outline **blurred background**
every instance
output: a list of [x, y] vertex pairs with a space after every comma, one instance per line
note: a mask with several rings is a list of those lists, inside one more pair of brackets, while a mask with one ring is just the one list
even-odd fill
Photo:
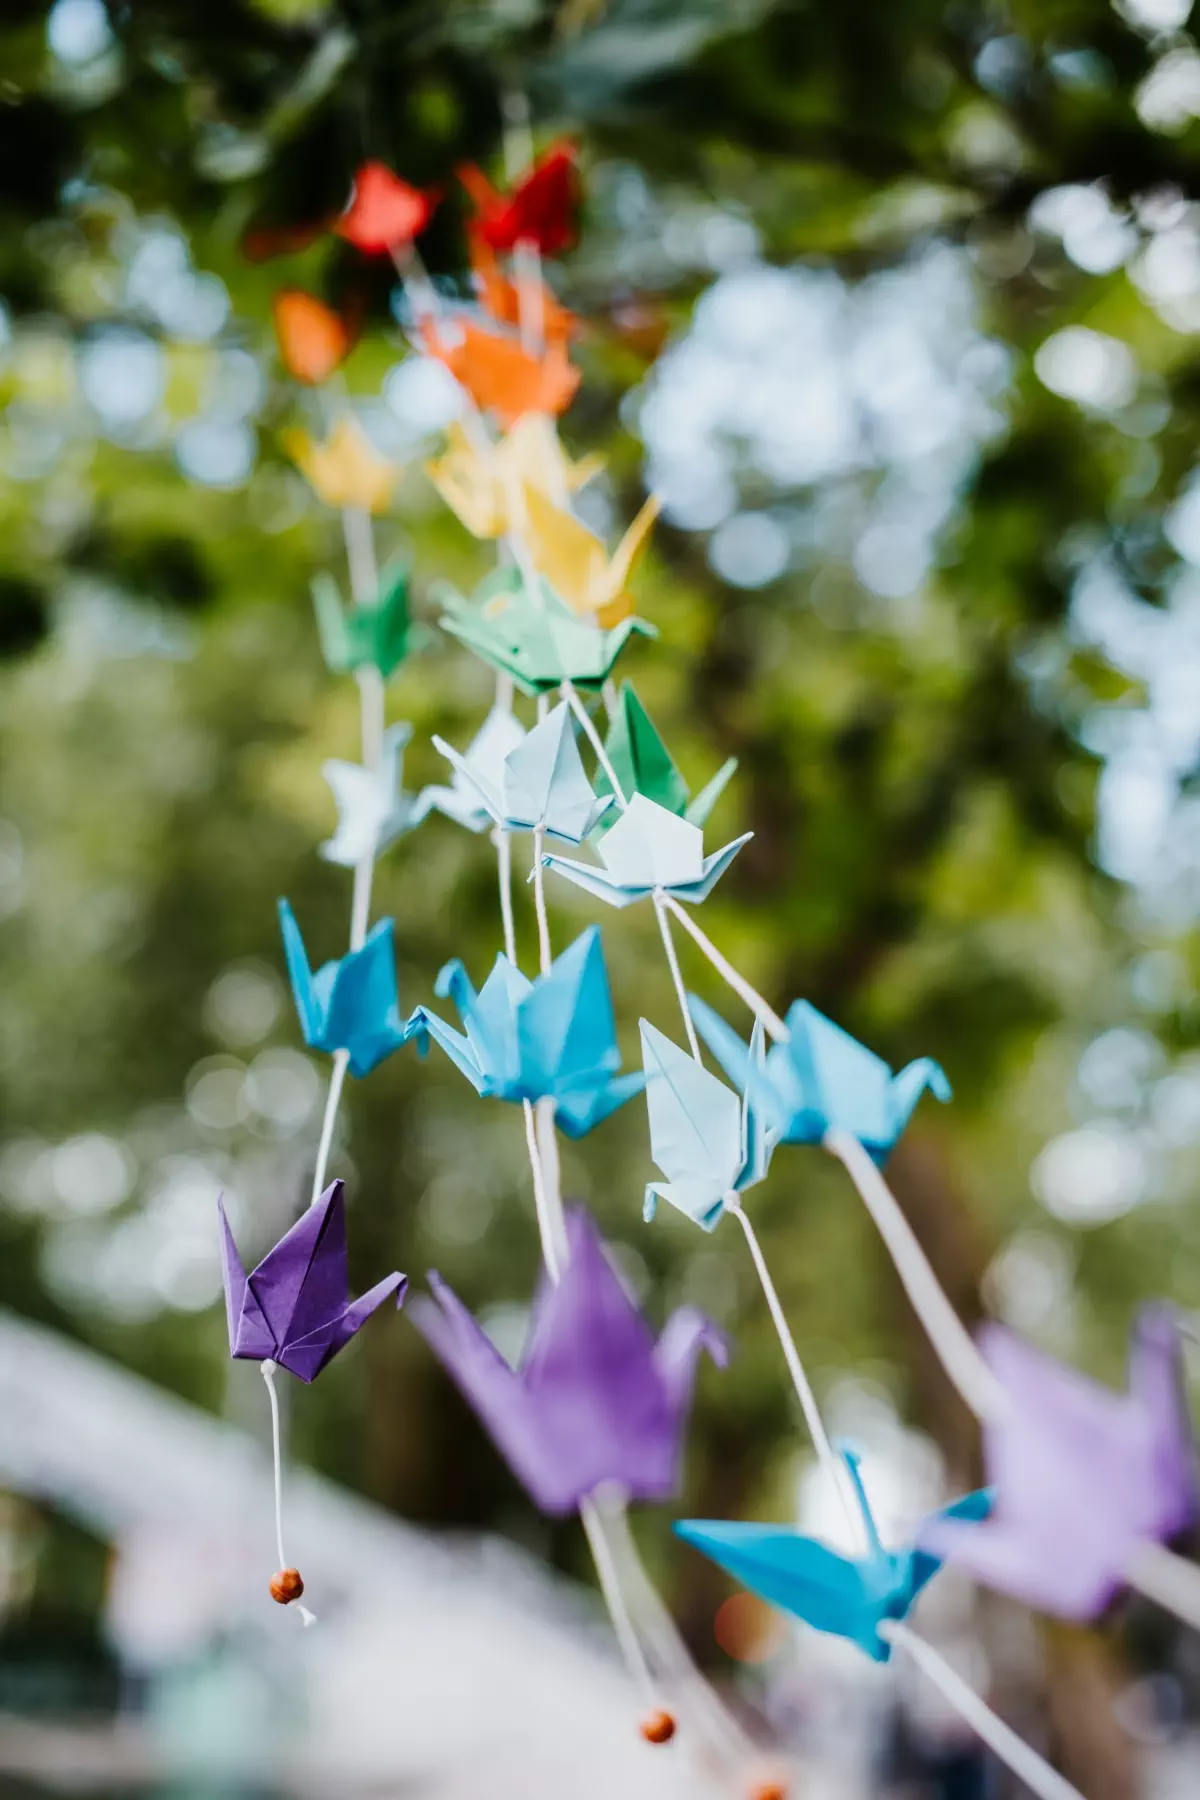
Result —
[[[1200, 1312], [1200, 203], [1200, 57], [1184, 0], [340, 0], [6, 0], [0, 25], [0, 1792], [209, 1797], [312, 1793], [515, 1795], [690, 1791], [636, 1742], [577, 1528], [539, 1519], [406, 1321], [375, 1322], [315, 1386], [289, 1395], [298, 1562], [329, 1597], [318, 1633], [272, 1607], [268, 1419], [257, 1370], [228, 1362], [213, 1202], [223, 1189], [250, 1255], [285, 1228], [309, 1184], [328, 1063], [304, 1053], [284, 979], [274, 900], [290, 896], [315, 959], [343, 948], [349, 881], [314, 853], [334, 823], [320, 762], [357, 752], [357, 692], [322, 665], [307, 591], [314, 571], [342, 568], [339, 529], [280, 451], [279, 430], [311, 419], [278, 362], [268, 312], [278, 286], [307, 285], [363, 322], [345, 379], [375, 444], [406, 467], [380, 548], [412, 556], [417, 615], [439, 577], [472, 586], [490, 560], [438, 501], [420, 467], [458, 406], [453, 382], [408, 350], [392, 271], [319, 236], [366, 155], [445, 195], [422, 249], [447, 293], [466, 293], [460, 160], [499, 170], [504, 95], [528, 94], [537, 138], [578, 137], [586, 192], [581, 243], [549, 277], [586, 323], [565, 442], [609, 459], [580, 509], [611, 540], [652, 488], [666, 503], [638, 600], [662, 635], [623, 661], [695, 790], [728, 754], [741, 762], [709, 837], [756, 836], [705, 908], [703, 925], [775, 1005], [806, 996], [894, 1063], [932, 1054], [955, 1086], [953, 1106], [925, 1103], [890, 1166], [894, 1187], [960, 1311], [989, 1312], [1115, 1383], [1138, 1301], [1157, 1294]], [[845, 1173], [815, 1152], [787, 1151], [753, 1201], [767, 1253], [832, 1427], [859, 1440], [883, 1525], [897, 1532], [976, 1473], [976, 1433], [933, 1360]], [[353, 1282], [436, 1266], [515, 1355], [538, 1255], [516, 1112], [481, 1103], [445, 1060], [406, 1051], [348, 1092], [332, 1167], [349, 1182]], [[836, 1800], [999, 1800], [1015, 1791], [923, 1689], [783, 1627], [670, 1536], [667, 1513], [634, 1525], [691, 1646], [757, 1733], [799, 1757], [800, 1793]], [[1094, 1632], [1056, 1628], [947, 1580], [930, 1593], [922, 1628], [1094, 1800], [1172, 1800], [1198, 1791], [1200, 1644], [1162, 1615], [1130, 1604]], [[684, 1300], [704, 1306], [737, 1340], [729, 1373], [702, 1375], [680, 1513], [825, 1522], [774, 1338], [740, 1242], [702, 1235], [669, 1209], [644, 1228], [645, 1110], [634, 1104], [564, 1153], [565, 1187], [593, 1205], [653, 1320]], [[382, 861], [375, 904], [395, 917], [402, 1007], [428, 1000], [441, 962], [458, 954], [481, 981], [500, 943], [488, 845], [435, 816]], [[491, 675], [434, 631], [390, 688], [390, 715], [414, 723], [406, 784], [443, 778], [429, 733], [465, 743], [491, 701]], [[652, 912], [603, 922], [626, 1063], [636, 1065], [638, 1014], [677, 1030]], [[560, 946], [592, 915], [560, 885], [549, 892]], [[742, 1022], [682, 940], [688, 984]]]

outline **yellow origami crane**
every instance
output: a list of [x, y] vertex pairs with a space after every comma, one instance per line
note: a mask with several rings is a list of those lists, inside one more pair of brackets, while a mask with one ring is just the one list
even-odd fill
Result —
[[505, 436], [495, 445], [478, 439], [456, 423], [449, 426], [447, 451], [426, 463], [426, 471], [441, 497], [474, 536], [489, 539], [525, 531], [525, 491], [528, 487], [563, 502], [602, 468], [604, 459], [595, 454], [573, 462], [562, 449], [553, 420], [545, 414], [527, 413], [518, 418]]
[[524, 490], [525, 512], [525, 541], [536, 569], [572, 611], [608, 629], [634, 614], [634, 601], [627, 588], [648, 544], [650, 531], [662, 505], [659, 499], [652, 495], [636, 515], [610, 559], [601, 541], [574, 515], [553, 503], [543, 491], [527, 483]]
[[345, 414], [338, 419], [325, 443], [319, 444], [304, 430], [294, 429], [281, 434], [282, 444], [321, 499], [332, 508], [379, 513], [387, 509], [400, 471], [387, 459], [378, 453], [351, 415]]

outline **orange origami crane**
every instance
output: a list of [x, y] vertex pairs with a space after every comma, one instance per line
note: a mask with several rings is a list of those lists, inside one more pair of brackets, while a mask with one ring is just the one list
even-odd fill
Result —
[[399, 472], [389, 460], [379, 454], [350, 414], [340, 416], [324, 445], [316, 443], [308, 433], [298, 428], [281, 433], [281, 442], [321, 500], [333, 508], [377, 513], [387, 509]]
[[287, 369], [297, 380], [310, 385], [320, 384], [339, 366], [349, 352], [352, 342], [351, 332], [344, 319], [317, 298], [300, 289], [285, 289], [276, 294], [272, 303], [273, 318], [282, 359]]
[[467, 318], [456, 322], [462, 340], [452, 345], [445, 343], [434, 324], [428, 322], [423, 333], [427, 349], [451, 371], [482, 411], [494, 411], [506, 426], [530, 411], [558, 415], [569, 403], [579, 386], [580, 372], [570, 364], [563, 342], [553, 343], [540, 358], [528, 355], [516, 340], [484, 329]]
[[524, 490], [525, 519], [524, 538], [535, 567], [565, 604], [577, 615], [589, 618], [607, 630], [634, 614], [634, 601], [628, 589], [632, 577], [647, 548], [650, 531], [662, 505], [657, 496], [651, 496], [636, 515], [610, 559], [601, 541], [579, 520], [528, 482]]
[[574, 462], [562, 449], [553, 420], [544, 414], [528, 413], [519, 418], [500, 441], [493, 445], [480, 434], [471, 435], [458, 423], [449, 426], [446, 452], [424, 465], [437, 491], [471, 533], [480, 538], [496, 538], [512, 532], [523, 534], [526, 526], [525, 489], [531, 486], [562, 504], [604, 466], [602, 457], [594, 454]]

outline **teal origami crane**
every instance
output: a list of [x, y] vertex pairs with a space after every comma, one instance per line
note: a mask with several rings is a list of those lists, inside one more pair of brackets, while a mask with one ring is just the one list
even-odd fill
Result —
[[313, 601], [322, 653], [329, 669], [335, 673], [350, 673], [373, 666], [386, 681], [419, 643], [424, 631], [411, 623], [409, 605], [409, 571], [403, 564], [385, 572], [378, 594], [369, 601], [356, 602], [345, 608], [337, 582], [326, 572], [319, 573], [312, 582]]
[[447, 964], [437, 978], [436, 993], [453, 999], [466, 1031], [460, 1034], [429, 1009], [417, 1007], [407, 1027], [423, 1050], [430, 1034], [482, 1096], [517, 1102], [553, 1098], [556, 1124], [571, 1137], [582, 1137], [644, 1086], [642, 1073], [618, 1075], [621, 1060], [599, 930], [592, 926], [555, 960], [548, 972], [531, 982], [501, 954], [478, 994], [458, 958]]
[[625, 907], [658, 891], [672, 894], [678, 900], [696, 905], [704, 900], [752, 834], [747, 833], [706, 857], [700, 828], [638, 793], [597, 847], [602, 867], [547, 853], [543, 862], [577, 886], [615, 907]]
[[696, 996], [689, 996], [689, 1008], [699, 1033], [731, 1079], [741, 1084], [750, 1082], [753, 1103], [761, 1109], [780, 1142], [819, 1144], [830, 1130], [842, 1130], [855, 1136], [878, 1165], [887, 1159], [926, 1087], [943, 1103], [951, 1098], [950, 1086], [940, 1066], [930, 1058], [916, 1059], [895, 1076], [886, 1063], [806, 1002], [794, 1002], [786, 1017], [789, 1038], [770, 1047], [762, 1073], [755, 1073], [749, 1048], [716, 1012]]
[[490, 781], [496, 770], [525, 739], [525, 730], [508, 707], [494, 706], [463, 756], [455, 756], [450, 785], [430, 785], [421, 791], [421, 803], [442, 813], [473, 832], [483, 831], [491, 822], [492, 816], [480, 797], [480, 780]]
[[304, 1039], [309, 1047], [330, 1053], [348, 1051], [350, 1071], [357, 1077], [364, 1076], [405, 1041], [407, 1029], [398, 1012], [392, 919], [378, 921], [360, 950], [324, 965], [314, 976], [298, 926], [287, 900], [278, 902], [286, 958], [296, 1007]]
[[525, 693], [535, 695], [551, 691], [568, 678], [577, 688], [596, 690], [607, 680], [622, 650], [633, 635], [656, 636], [653, 626], [633, 616], [607, 632], [570, 611], [544, 580], [530, 593], [519, 570], [509, 565], [492, 572], [471, 601], [443, 583], [439, 590], [442, 627], [495, 668], [512, 676]]
[[[855, 1454], [843, 1451], [856, 1492], [869, 1547], [865, 1557], [844, 1557], [819, 1541], [778, 1525], [694, 1520], [676, 1522], [674, 1531], [768, 1602], [818, 1630], [847, 1639], [878, 1663], [888, 1661], [892, 1647], [879, 1630], [884, 1621], [903, 1621], [923, 1589], [942, 1566], [942, 1559], [918, 1548], [884, 1551], [864, 1490]], [[987, 1516], [993, 1499], [989, 1490], [977, 1490], [937, 1513], [934, 1518], [979, 1521]]]
[[336, 834], [320, 846], [320, 854], [327, 860], [346, 867], [354, 867], [369, 857], [380, 855], [392, 842], [416, 827], [429, 811], [428, 789], [417, 796], [402, 789], [403, 752], [413, 733], [408, 723], [396, 723], [384, 732], [380, 762], [377, 769], [333, 759], [324, 762], [322, 772], [331, 789], [339, 815]]
[[[716, 1228], [730, 1198], [764, 1179], [774, 1142], [745, 1091], [740, 1097], [646, 1020], [640, 1023], [653, 1160], [668, 1179], [646, 1186], [643, 1215], [649, 1222], [662, 1198], [708, 1231]], [[761, 1066], [763, 1034], [761, 1024], [756, 1024], [751, 1054], [756, 1066]]]
[[[663, 740], [629, 682], [622, 683], [618, 709], [612, 719], [605, 740], [606, 753], [626, 798], [638, 793], [698, 827], [702, 827], [737, 768], [737, 758], [729, 758], [694, 799]], [[603, 768], [597, 771], [595, 784], [598, 794], [612, 793], [611, 785]], [[600, 819], [597, 830], [604, 834], [617, 820], [612, 810]]]
[[436, 735], [431, 741], [466, 785], [474, 788], [489, 817], [503, 830], [512, 832], [539, 829], [579, 845], [600, 817], [614, 802], [611, 794], [599, 799], [588, 780], [575, 740], [575, 722], [569, 704], [562, 701], [505, 756], [498, 770], [488, 774]]

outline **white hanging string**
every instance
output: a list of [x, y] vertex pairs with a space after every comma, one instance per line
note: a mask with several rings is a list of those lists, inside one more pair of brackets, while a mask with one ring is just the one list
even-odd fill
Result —
[[598, 1489], [592, 1497], [592, 1510], [608, 1540], [613, 1563], [633, 1625], [645, 1647], [646, 1661], [657, 1670], [659, 1686], [668, 1693], [693, 1730], [705, 1732], [716, 1755], [731, 1759], [741, 1773], [754, 1759], [754, 1749], [695, 1665], [670, 1614], [644, 1568], [630, 1529], [625, 1496], [610, 1489]]
[[500, 904], [505, 955], [515, 969], [517, 963], [512, 885], [512, 847], [510, 834], [498, 825], [491, 834], [493, 843], [497, 851]]
[[543, 1161], [539, 1149], [533, 1103], [525, 1098], [522, 1102], [527, 1148], [530, 1162], [535, 1208], [543, 1260], [552, 1280], [556, 1283], [560, 1280], [565, 1258], [565, 1232], [561, 1230], [561, 1208], [550, 1209], [547, 1198]]
[[588, 1496], [581, 1500], [579, 1510], [603, 1594], [624, 1659], [645, 1700], [652, 1703], [656, 1700], [655, 1685], [638, 1634], [627, 1606], [622, 1585], [610, 1544], [593, 1498]]
[[685, 928], [714, 968], [762, 1022], [768, 1034], [778, 1041], [786, 1041], [789, 1037], [788, 1028], [760, 994], [741, 976], [696, 923], [689, 912], [669, 893], [664, 891], [663, 902], [670, 912]]
[[330, 1081], [322, 1123], [314, 1171], [310, 1204], [314, 1204], [323, 1192], [341, 1095], [349, 1062], [349, 1052], [343, 1048], [334, 1052]]
[[832, 1129], [824, 1135], [824, 1146], [843, 1163], [881, 1234], [902, 1283], [946, 1373], [970, 1409], [982, 1420], [998, 1416], [1008, 1404], [1005, 1392], [944, 1293], [910, 1225], [878, 1168], [856, 1137], [846, 1131]]
[[692, 1056], [699, 1065], [703, 1066], [702, 1052], [688, 1006], [686, 992], [670, 925], [669, 917], [665, 908], [663, 890], [655, 888], [652, 898], [662, 940], [679, 1005]]
[[737, 1219], [744, 1233], [804, 1418], [820, 1463], [839, 1498], [856, 1546], [865, 1540], [864, 1522], [843, 1461], [834, 1450], [829, 1438], [755, 1230], [741, 1203], [740, 1196], [732, 1190], [723, 1197], [726, 1211]]
[[[284, 1545], [282, 1517], [282, 1458], [280, 1412], [274, 1377], [277, 1365], [268, 1358], [259, 1366], [268, 1392], [272, 1424], [276, 1536], [280, 1572], [290, 1569]], [[315, 1615], [298, 1600], [295, 1606], [306, 1628], [316, 1622]]]
[[1148, 1541], [1138, 1545], [1124, 1572], [1129, 1586], [1174, 1615], [1194, 1629], [1200, 1630], [1200, 1566], [1177, 1555], [1158, 1542]]
[[953, 1669], [931, 1645], [902, 1622], [884, 1621], [879, 1627], [879, 1635], [907, 1653], [981, 1739], [1040, 1800], [1084, 1800], [1077, 1789], [1046, 1762], [1024, 1739], [1011, 1729]]
[[628, 802], [624, 790], [597, 730], [572, 681], [565, 677], [560, 684], [560, 690], [580, 723], [607, 778], [618, 805], [622, 811], [627, 810]]

